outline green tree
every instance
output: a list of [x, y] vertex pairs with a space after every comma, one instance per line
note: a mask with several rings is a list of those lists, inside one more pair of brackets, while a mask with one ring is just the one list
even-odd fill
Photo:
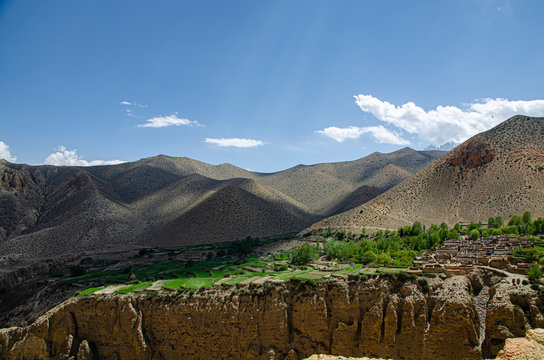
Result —
[[522, 220], [523, 224], [530, 224], [532, 221], [531, 217], [531, 213], [529, 211], [525, 211], [522, 216]]
[[540, 218], [536, 219], [533, 224], [535, 227], [535, 234], [543, 234], [544, 232], [544, 219]]
[[289, 256], [291, 263], [296, 264], [305, 264], [311, 261], [318, 259], [319, 255], [319, 251], [317, 247], [306, 243], [302, 246], [294, 249], [289, 252]]
[[411, 235], [416, 236], [420, 235], [423, 231], [423, 228], [421, 222], [417, 221], [413, 223], [411, 231]]
[[377, 256], [372, 250], [368, 250], [363, 254], [362, 259], [364, 262], [365, 263], [372, 263], [377, 261]]
[[519, 232], [518, 227], [519, 226], [513, 225], [509, 225], [501, 228], [501, 233], [504, 235], [518, 235]]
[[543, 273], [538, 263], [537, 262], [533, 262], [530, 267], [527, 273], [527, 275], [531, 281], [537, 281], [542, 277]]
[[470, 231], [469, 235], [472, 240], [478, 240], [480, 237], [480, 231], [479, 233], [478, 229], [474, 229]]
[[508, 226], [518, 226], [522, 224], [522, 220], [520, 216], [514, 215], [510, 220], [508, 223]]
[[392, 259], [389, 255], [385, 253], [382, 253], [377, 256], [377, 260], [376, 261], [381, 264], [388, 265], [389, 265], [392, 263]]
[[488, 220], [488, 228], [492, 229], [493, 228], [497, 228], [497, 224], [495, 220], [495, 218], [491, 217]]

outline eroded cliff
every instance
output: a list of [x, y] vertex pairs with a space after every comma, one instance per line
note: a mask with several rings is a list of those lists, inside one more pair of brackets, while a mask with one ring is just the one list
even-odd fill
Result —
[[[316, 285], [289, 283], [226, 289], [216, 288], [194, 293], [166, 294], [151, 293], [134, 295], [75, 298], [63, 303], [26, 328], [9, 328], [0, 331], [0, 356], [5, 359], [206, 359], [301, 359], [317, 352], [349, 356], [366, 356], [399, 359], [477, 359], [482, 357], [480, 342], [480, 321], [474, 299], [475, 287], [466, 277], [454, 277], [443, 281], [437, 281], [428, 289], [416, 281], [401, 282], [381, 279], [357, 280], [347, 282], [333, 281]], [[489, 324], [497, 320], [500, 309], [497, 305], [492, 316], [486, 316]], [[539, 319], [543, 316], [535, 304], [534, 316]]]

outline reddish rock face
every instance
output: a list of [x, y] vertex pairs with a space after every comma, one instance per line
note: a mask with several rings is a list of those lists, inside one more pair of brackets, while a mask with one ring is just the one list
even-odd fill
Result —
[[481, 138], [476, 137], [466, 142], [461, 148], [453, 150], [453, 154], [449, 161], [451, 165], [469, 168], [473, 168], [491, 162], [497, 155], [497, 150], [493, 148]]
[[0, 189], [4, 189], [8, 191], [14, 191], [19, 190], [25, 187], [28, 187], [28, 183], [26, 179], [19, 173], [10, 169], [5, 169], [0, 177]]

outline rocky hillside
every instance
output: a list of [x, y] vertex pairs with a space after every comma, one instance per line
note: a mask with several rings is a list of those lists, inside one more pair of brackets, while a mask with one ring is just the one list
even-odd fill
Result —
[[484, 222], [491, 216], [501, 216], [506, 219], [529, 210], [536, 217], [544, 217], [544, 118], [534, 118], [523, 116], [515, 116], [490, 130], [477, 135], [460, 145], [407, 180], [368, 202], [351, 210], [326, 219], [312, 226], [308, 231], [318, 231], [327, 227], [352, 229], [359, 232], [362, 226], [373, 228], [395, 228], [418, 221], [427, 224], [445, 222], [452, 225], [458, 222], [468, 222], [480, 219]]
[[180, 246], [239, 240], [248, 237], [268, 237], [297, 232], [323, 217], [357, 206], [388, 189], [439, 157], [441, 152], [419, 152], [406, 148], [390, 154], [376, 153], [356, 161], [305, 166], [301, 165], [278, 173], [267, 174], [250, 172], [228, 164], [214, 166], [187, 158], [171, 158], [163, 155], [120, 165], [85, 167], [30, 166], [0, 161], [0, 266], [19, 263], [23, 260], [55, 257], [59, 255], [143, 246]]
[[[79, 359], [264, 359], [302, 359], [316, 353], [359, 357], [363, 356], [398, 359], [476, 359], [495, 355], [502, 347], [506, 338], [525, 335], [525, 329], [544, 325], [544, 319], [540, 310], [543, 304], [537, 293], [529, 288], [500, 283], [487, 294], [488, 285], [483, 278], [454, 277], [444, 281], [434, 279], [428, 289], [416, 281], [374, 279], [345, 282], [339, 281], [315, 285], [291, 283], [269, 284], [255, 288], [248, 287], [224, 289], [217, 287], [194, 293], [171, 294], [109, 295], [74, 298], [58, 306], [26, 328], [12, 328], [0, 330], [0, 357], [4, 359], [57, 359], [75, 356]], [[475, 300], [483, 293], [491, 299], [479, 310]]]

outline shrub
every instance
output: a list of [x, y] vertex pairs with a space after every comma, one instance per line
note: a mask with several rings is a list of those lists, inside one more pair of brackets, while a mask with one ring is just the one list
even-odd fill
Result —
[[414, 222], [412, 226], [411, 233], [413, 236], [417, 236], [421, 234], [423, 232], [423, 228], [421, 222], [417, 221], [415, 222]]
[[311, 261], [318, 259], [319, 255], [319, 250], [318, 252], [317, 246], [313, 246], [309, 244], [304, 244], [303, 246], [294, 249], [289, 252], [289, 256], [291, 263], [296, 264], [305, 264]]
[[539, 264], [537, 262], [533, 262], [530, 267], [527, 273], [527, 275], [531, 281], [537, 281], [542, 277], [543, 273], [541, 269]]
[[274, 267], [274, 271], [284, 271], [288, 269], [288, 265], [286, 264], [275, 264]]
[[470, 231], [469, 235], [472, 240], [478, 240], [480, 237], [480, 233], [478, 229], [474, 229]]
[[73, 277], [78, 277], [84, 275], [86, 271], [85, 270], [85, 269], [80, 266], [76, 265], [74, 266], [70, 266], [69, 270], [70, 272], [70, 276]]
[[428, 280], [425, 278], [419, 278], [418, 281], [419, 284], [422, 288], [425, 293], [427, 293], [428, 292], [430, 288], [429, 287]]
[[397, 278], [399, 281], [406, 282], [404, 281], [414, 280], [417, 278], [416, 275], [412, 274], [409, 274], [403, 271], [401, 271], [397, 274]]
[[501, 228], [501, 233], [504, 235], [518, 235], [518, 227], [514, 225], [510, 225]]
[[544, 253], [541, 251], [533, 247], [529, 247], [531, 248], [518, 248], [513, 252], [513, 256], [519, 257], [523, 257], [533, 259], [539, 259], [543, 257]]
[[524, 279], [522, 282], [523, 285], [529, 285], [529, 281], [528, 281]]
[[391, 258], [388, 254], [384, 253], [378, 254], [376, 262], [380, 263], [381, 264], [388, 265], [392, 263], [392, 259]]
[[363, 262], [367, 263], [371, 263], [376, 262], [377, 258], [377, 255], [371, 250], [369, 250], [365, 252], [362, 257]]

